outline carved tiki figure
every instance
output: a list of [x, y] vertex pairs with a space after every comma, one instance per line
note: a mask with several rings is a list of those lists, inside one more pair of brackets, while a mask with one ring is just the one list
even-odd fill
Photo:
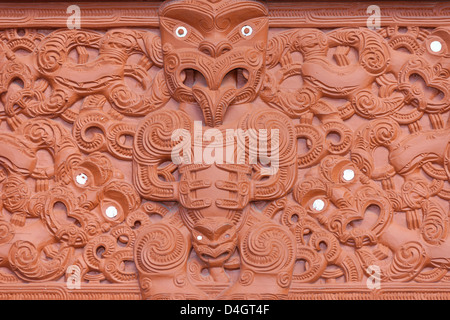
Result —
[[[169, 1], [160, 9], [160, 22], [165, 78], [172, 98], [178, 102], [179, 110], [151, 113], [141, 124], [136, 133], [134, 144], [134, 182], [139, 193], [147, 200], [177, 202], [179, 206], [177, 212], [167, 216], [160, 222], [141, 229], [135, 244], [135, 257], [144, 298], [205, 298], [205, 294], [189, 282], [187, 274], [188, 259], [193, 256], [208, 271], [215, 283], [223, 285], [225, 289], [219, 297], [236, 297], [264, 292], [267, 296], [280, 297], [287, 294], [295, 259], [295, 239], [287, 228], [275, 223], [251, 207], [251, 201], [274, 200], [284, 196], [291, 190], [296, 180], [296, 140], [295, 130], [288, 117], [261, 102], [255, 101], [262, 86], [265, 74], [268, 27], [267, 9], [262, 4], [251, 1]], [[177, 165], [172, 162], [171, 155], [178, 142], [171, 139], [174, 130], [183, 129], [193, 134], [195, 120], [204, 120], [202, 130], [214, 130], [216, 139], [230, 129], [257, 132], [267, 129], [269, 149], [272, 143], [279, 144], [279, 166], [274, 174], [265, 175], [263, 163], [249, 163], [249, 136], [238, 136], [225, 140], [225, 145], [235, 151], [238, 143], [245, 145], [245, 156], [234, 151], [231, 161], [208, 163], [197, 161]], [[196, 140], [191, 143], [188, 138], [182, 142], [190, 144], [188, 148], [205, 150], [203, 142]], [[231, 279], [227, 270], [239, 269], [238, 279]], [[276, 128], [280, 138], [273, 142], [270, 132]], [[240, 156], [244, 156], [245, 162], [234, 161]]]

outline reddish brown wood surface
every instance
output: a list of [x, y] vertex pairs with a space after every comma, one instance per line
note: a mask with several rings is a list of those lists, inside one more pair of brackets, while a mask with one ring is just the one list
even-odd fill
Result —
[[[448, 299], [450, 295], [450, 241], [448, 237], [450, 186], [450, 121], [450, 2], [261, 2], [241, 0], [189, 0], [169, 2], [79, 3], [81, 29], [74, 28], [68, 3], [0, 3], [0, 298], [45, 299], [397, 299]], [[381, 13], [378, 27], [369, 29], [368, 5], [377, 5]], [[265, 145], [271, 155], [251, 157]]]

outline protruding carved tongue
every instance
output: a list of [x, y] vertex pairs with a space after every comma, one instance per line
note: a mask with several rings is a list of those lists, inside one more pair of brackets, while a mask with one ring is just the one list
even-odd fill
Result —
[[235, 99], [237, 90], [234, 88], [222, 88], [222, 90], [211, 90], [207, 88], [195, 85], [192, 89], [193, 95], [202, 110], [206, 126], [214, 127], [222, 124], [224, 115], [228, 107]]

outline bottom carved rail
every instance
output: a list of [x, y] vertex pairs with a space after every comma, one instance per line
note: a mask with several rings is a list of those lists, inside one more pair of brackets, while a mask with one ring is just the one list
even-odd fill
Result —
[[[379, 289], [375, 290], [368, 289], [367, 286], [355, 285], [331, 285], [321, 286], [307, 285], [293, 286], [288, 294], [287, 299], [292, 300], [446, 300], [450, 299], [450, 286], [444, 285], [413, 285], [406, 287], [400, 284], [392, 284], [383, 286]], [[14, 285], [0, 285], [0, 300], [48, 300], [138, 300], [142, 299], [139, 284], [115, 285], [88, 284], [79, 289], [68, 289], [65, 284], [50, 282], [44, 285], [40, 284]], [[218, 288], [210, 287], [204, 287], [203, 290], [214, 295]], [[253, 297], [251, 295], [244, 298], [250, 300], [258, 300], [262, 298], [258, 296]]]

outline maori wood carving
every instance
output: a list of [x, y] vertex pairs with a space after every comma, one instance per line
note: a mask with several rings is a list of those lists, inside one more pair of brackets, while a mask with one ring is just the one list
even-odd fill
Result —
[[[396, 19], [376, 30], [343, 22], [324, 29], [312, 25], [284, 27], [269, 5], [247, 0], [181, 0], [160, 4], [153, 29], [112, 25], [107, 29], [67, 29], [7, 28], [0, 31], [0, 298], [21, 294], [27, 298], [96, 298], [96, 292], [134, 299], [285, 299], [322, 297], [395, 298], [428, 293], [450, 298], [450, 242], [449, 235], [450, 165], [450, 26], [410, 25]], [[252, 138], [278, 150], [277, 170], [271, 170], [264, 159], [252, 159]], [[381, 287], [377, 292], [366, 287], [376, 266]], [[215, 161], [192, 159], [197, 154], [214, 156]], [[41, 282], [50, 288], [47, 293], [38, 292]], [[248, 133], [228, 136], [228, 131]], [[217, 154], [221, 146], [228, 153]], [[174, 149], [181, 156], [175, 162]]]

